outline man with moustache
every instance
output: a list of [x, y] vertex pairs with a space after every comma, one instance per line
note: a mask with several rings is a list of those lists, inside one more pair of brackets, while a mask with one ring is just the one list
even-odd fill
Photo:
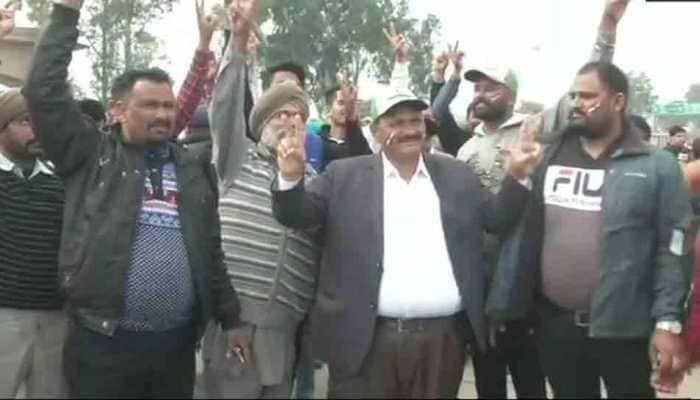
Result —
[[423, 111], [429, 106], [404, 89], [377, 100], [373, 131], [383, 148], [380, 154], [336, 161], [323, 173], [309, 182], [303, 182], [305, 163], [302, 131], [286, 136], [277, 150], [279, 174], [273, 197], [274, 214], [284, 225], [295, 228], [319, 228], [324, 234], [318, 293], [312, 316], [312, 333], [315, 354], [330, 366], [329, 398], [449, 398], [457, 395], [465, 362], [467, 343], [473, 338], [483, 350], [487, 337], [484, 316], [484, 270], [479, 259], [482, 229], [507, 230], [518, 218], [529, 193], [519, 181], [527, 178], [530, 167], [538, 162], [539, 148], [534, 142], [524, 141], [522, 148], [511, 149], [507, 176], [498, 198], [482, 187], [467, 165], [444, 155], [423, 154], [426, 133]]
[[252, 55], [248, 52], [247, 43], [253, 28], [255, 5], [254, 1], [243, 17], [232, 15], [232, 26], [235, 32], [224, 55], [218, 80], [214, 89], [210, 117], [216, 168], [220, 192], [219, 205], [224, 253], [229, 277], [238, 290], [241, 303], [241, 319], [244, 325], [235, 330], [234, 334], [252, 343], [251, 351], [239, 354], [227, 354], [226, 332], [217, 327], [207, 335], [203, 382], [206, 398], [287, 398], [291, 395], [293, 371], [296, 357], [295, 340], [299, 325], [305, 318], [316, 294], [317, 256], [313, 238], [305, 232], [284, 227], [273, 218], [270, 187], [276, 176], [276, 149], [285, 131], [304, 128], [309, 114], [308, 97], [295, 81], [284, 81], [271, 86], [256, 102], [248, 117], [244, 107], [247, 83], [247, 66]]
[[58, 261], [64, 194], [62, 184], [50, 164], [42, 160], [44, 153], [32, 129], [25, 100], [18, 88], [0, 92], [0, 366], [0, 398], [15, 398], [21, 386], [25, 387], [26, 398], [61, 398], [67, 396], [61, 354], [67, 328], [66, 314], [61, 310], [63, 303], [58, 276]]
[[[34, 131], [65, 186], [64, 224], [59, 257], [59, 276], [65, 295], [70, 324], [64, 350], [64, 368], [71, 398], [186, 398], [192, 396], [195, 367], [195, 345], [209, 320], [216, 319], [227, 331], [240, 326], [238, 298], [227, 277], [221, 247], [215, 178], [208, 159], [170, 141], [176, 117], [175, 99], [170, 78], [164, 71], [156, 69], [128, 71], [116, 78], [111, 91], [114, 124], [106, 135], [82, 115], [67, 82], [67, 69], [79, 35], [78, 25], [82, 0], [61, 0], [54, 5], [49, 24], [39, 42], [23, 93], [25, 97]], [[229, 333], [230, 350], [247, 351], [247, 343]]]
[[532, 291], [540, 321], [535, 333], [541, 362], [557, 398], [599, 398], [601, 378], [611, 398], [652, 398], [655, 394], [649, 381], [654, 367], [655, 383], [665, 385], [682, 375], [687, 364], [681, 337], [684, 304], [689, 288], [689, 276], [682, 258], [688, 251], [685, 241], [690, 215], [688, 195], [678, 163], [668, 152], [646, 145], [624, 114], [628, 105], [628, 80], [620, 69], [610, 63], [594, 62], [584, 65], [577, 74], [571, 94], [572, 108], [569, 125], [565, 130], [546, 135], [553, 139], [543, 154], [543, 162], [533, 176], [533, 194], [521, 229], [516, 237], [520, 251], [511, 259], [522, 276], [536, 276], [538, 280], [517, 280], [505, 283], [518, 291]]
[[[498, 65], [486, 65], [479, 68], [468, 70], [464, 75], [465, 79], [474, 83], [474, 96], [469, 108], [480, 122], [474, 129], [474, 135], [460, 148], [457, 158], [470, 164], [482, 183], [495, 193], [505, 173], [505, 158], [503, 150], [517, 144], [520, 140], [527, 116], [514, 112], [519, 86], [517, 76], [511, 68]], [[474, 357], [474, 369], [477, 392], [481, 398], [502, 398], [507, 396], [506, 373], [510, 372], [518, 397], [544, 397], [546, 393], [544, 378], [538, 359], [534, 341], [531, 310], [526, 310], [511, 318], [504, 318], [487, 307], [493, 326], [492, 343], [486, 353], [476, 353]], [[605, 7], [599, 24], [598, 35], [591, 58], [593, 60], [612, 60], [617, 27], [627, 7], [627, 0], [605, 0]], [[461, 80], [464, 54], [454, 48], [447, 56], [454, 68], [452, 76], [441, 90], [433, 106], [441, 122], [453, 120], [448, 105], [456, 95]], [[488, 268], [489, 285], [498, 287], [500, 280], [496, 271], [500, 252], [505, 238], [486, 234], [483, 257]], [[558, 116], [570, 108], [566, 96], [556, 107], [545, 111], [544, 124], [551, 129], [555, 126], [563, 126], [565, 121]], [[454, 141], [464, 138], [464, 134], [454, 133]]]

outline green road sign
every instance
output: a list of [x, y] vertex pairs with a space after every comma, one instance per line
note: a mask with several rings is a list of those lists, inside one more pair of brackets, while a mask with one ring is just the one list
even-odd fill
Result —
[[658, 116], [659, 115], [700, 115], [700, 103], [690, 103], [682, 102], [678, 101], [661, 105], [656, 105], [654, 109], [654, 114]]

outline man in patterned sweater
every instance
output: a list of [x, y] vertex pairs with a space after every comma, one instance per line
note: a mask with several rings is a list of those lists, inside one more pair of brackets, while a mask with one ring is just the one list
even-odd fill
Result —
[[219, 179], [222, 240], [229, 276], [236, 287], [241, 301], [241, 319], [247, 325], [237, 330], [239, 335], [252, 338], [252, 353], [237, 357], [227, 357], [225, 339], [217, 327], [211, 344], [211, 360], [205, 360], [204, 382], [207, 398], [230, 398], [289, 397], [291, 393], [297, 328], [310, 308], [315, 292], [317, 270], [316, 251], [312, 238], [308, 234], [283, 227], [274, 218], [271, 207], [271, 185], [277, 174], [275, 150], [282, 136], [296, 129], [304, 129], [309, 112], [306, 94], [298, 85], [288, 82], [273, 86], [256, 103], [249, 120], [251, 141], [246, 135], [246, 123], [244, 102], [248, 56], [246, 47], [248, 28], [242, 18], [233, 18], [235, 32], [225, 55], [214, 92], [210, 119], [214, 146], [214, 159]]

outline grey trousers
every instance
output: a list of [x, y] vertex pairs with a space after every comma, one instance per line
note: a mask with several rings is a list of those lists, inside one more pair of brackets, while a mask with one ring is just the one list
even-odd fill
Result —
[[242, 364], [234, 357], [227, 358], [226, 354], [228, 349], [227, 334], [218, 326], [209, 325], [208, 330], [215, 330], [205, 333], [202, 345], [203, 355], [203, 370], [200, 382], [204, 398], [246, 399], [255, 398], [267, 399], [274, 398], [290, 398], [292, 390], [292, 381], [295, 356], [295, 328], [288, 331], [281, 329], [256, 327], [253, 332], [252, 359]]
[[67, 388], [62, 363], [62, 350], [67, 330], [67, 319], [63, 311], [41, 311], [0, 308], [0, 398], [15, 398], [20, 388], [24, 385], [26, 398], [67, 398]]

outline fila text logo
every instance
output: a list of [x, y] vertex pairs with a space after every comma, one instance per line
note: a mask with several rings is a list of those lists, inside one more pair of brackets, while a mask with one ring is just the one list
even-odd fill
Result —
[[585, 211], [600, 211], [602, 202], [602, 191], [605, 175], [605, 170], [599, 169], [585, 169], [559, 166], [554, 164], [548, 168], [546, 176], [544, 193], [545, 199], [545, 203], [549, 205]]

